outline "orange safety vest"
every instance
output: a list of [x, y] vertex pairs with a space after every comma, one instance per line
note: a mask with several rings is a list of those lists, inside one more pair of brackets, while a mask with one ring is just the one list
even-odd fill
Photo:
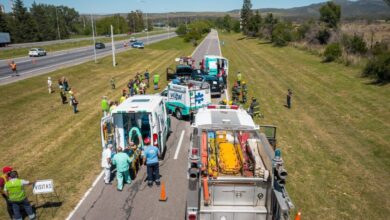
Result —
[[15, 63], [11, 64], [13, 63], [10, 64], [12, 70], [16, 70], [16, 64]]

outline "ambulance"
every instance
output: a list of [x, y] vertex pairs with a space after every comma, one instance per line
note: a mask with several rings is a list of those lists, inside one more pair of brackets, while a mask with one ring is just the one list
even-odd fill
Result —
[[184, 117], [190, 116], [192, 113], [196, 113], [197, 110], [211, 104], [211, 97], [210, 86], [208, 83], [191, 80], [174, 80], [168, 84], [168, 86], [161, 94], [161, 96], [165, 97], [167, 106], [168, 112], [173, 114], [180, 120]]
[[[150, 138], [152, 144], [158, 147], [162, 153], [166, 150], [166, 142], [170, 132], [170, 119], [167, 113], [166, 104], [163, 97], [154, 95], [137, 95], [127, 99], [112, 111], [111, 114], [101, 119], [101, 136], [102, 146], [104, 147], [109, 144], [113, 144], [114, 148], [121, 147], [123, 148], [129, 146], [130, 140], [135, 140], [138, 142], [142, 142], [146, 137]], [[136, 143], [140, 145], [144, 143]]]

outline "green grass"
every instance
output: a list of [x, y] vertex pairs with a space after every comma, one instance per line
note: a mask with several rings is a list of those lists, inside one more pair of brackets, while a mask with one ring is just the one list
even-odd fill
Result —
[[[101, 96], [106, 95], [112, 100], [118, 100], [128, 81], [134, 77], [137, 72], [143, 72], [147, 68], [152, 72], [161, 74], [161, 89], [166, 85], [165, 69], [174, 63], [174, 58], [184, 55], [189, 55], [193, 49], [192, 44], [183, 44], [181, 38], [173, 38], [150, 46], [142, 50], [130, 50], [117, 55], [118, 67], [112, 68], [111, 57], [100, 59], [98, 64], [91, 62], [28, 79], [0, 87], [0, 123], [3, 129], [0, 130], [0, 150], [4, 153], [0, 154], [1, 167], [7, 165], [13, 166], [20, 173], [20, 177], [31, 180], [52, 179], [63, 203], [56, 212], [56, 219], [64, 219], [90, 186], [100, 171], [101, 152], [100, 133], [100, 120], [102, 115], [100, 107]], [[47, 76], [51, 76], [54, 82], [62, 76], [67, 77], [79, 101], [79, 114], [73, 114], [71, 106], [61, 104], [60, 97], [57, 87], [55, 93], [49, 95], [46, 86]], [[37, 209], [39, 213], [45, 212], [39, 219], [52, 219], [50, 210]], [[116, 77], [117, 90], [110, 90], [110, 77]], [[5, 209], [3, 203], [0, 212], [0, 219], [5, 219]], [[180, 48], [167, 49], [165, 45], [181, 45]], [[34, 201], [34, 197], [30, 194], [30, 200]]]
[[[62, 50], [63, 50], [75, 48], [86, 46], [92, 46], [94, 41], [90, 40], [79, 40], [81, 41], [73, 42], [61, 43], [44, 46], [41, 46], [49, 53]], [[30, 48], [14, 48], [16, 49], [4, 50], [0, 50], [0, 59], [10, 59], [20, 57], [28, 56], [28, 52]], [[127, 36], [115, 37], [115, 41], [129, 40], [132, 37], [142, 37], [146, 36], [146, 33], [138, 33], [140, 34], [135, 34]], [[105, 37], [100, 39], [96, 39], [96, 42], [102, 42], [107, 43], [111, 42], [111, 38], [109, 37]], [[162, 30], [157, 30], [159, 31], [154, 31], [149, 33], [149, 37], [150, 36], [158, 34], [166, 33], [168, 31]]]
[[[235, 72], [240, 71], [249, 88], [249, 97], [255, 96], [259, 98], [265, 118], [256, 120], [261, 124], [275, 124], [278, 128], [278, 144], [282, 151], [289, 174], [287, 188], [297, 209], [302, 209], [302, 219], [388, 219], [390, 215], [390, 139], [390, 85], [381, 86], [370, 84], [369, 80], [360, 77], [361, 69], [334, 63], [327, 64], [321, 63], [321, 58], [291, 47], [277, 48], [267, 44], [262, 44], [257, 40], [240, 40], [241, 35], [220, 34], [220, 38], [225, 41], [222, 54], [230, 60], [230, 83], [235, 79]], [[292, 109], [290, 110], [284, 107], [288, 87], [293, 90]]]

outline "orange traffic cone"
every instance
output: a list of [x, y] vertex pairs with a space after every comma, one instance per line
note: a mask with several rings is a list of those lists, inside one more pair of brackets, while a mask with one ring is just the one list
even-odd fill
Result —
[[301, 218], [301, 212], [300, 209], [296, 215], [295, 220], [300, 220]]
[[159, 201], [167, 201], [166, 191], [164, 182], [161, 182], [161, 188], [160, 197]]

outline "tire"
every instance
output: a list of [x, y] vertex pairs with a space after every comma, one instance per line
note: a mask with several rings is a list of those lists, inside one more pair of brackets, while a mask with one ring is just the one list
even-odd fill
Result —
[[176, 109], [175, 111], [175, 115], [178, 120], [182, 120], [183, 117], [180, 109]]

